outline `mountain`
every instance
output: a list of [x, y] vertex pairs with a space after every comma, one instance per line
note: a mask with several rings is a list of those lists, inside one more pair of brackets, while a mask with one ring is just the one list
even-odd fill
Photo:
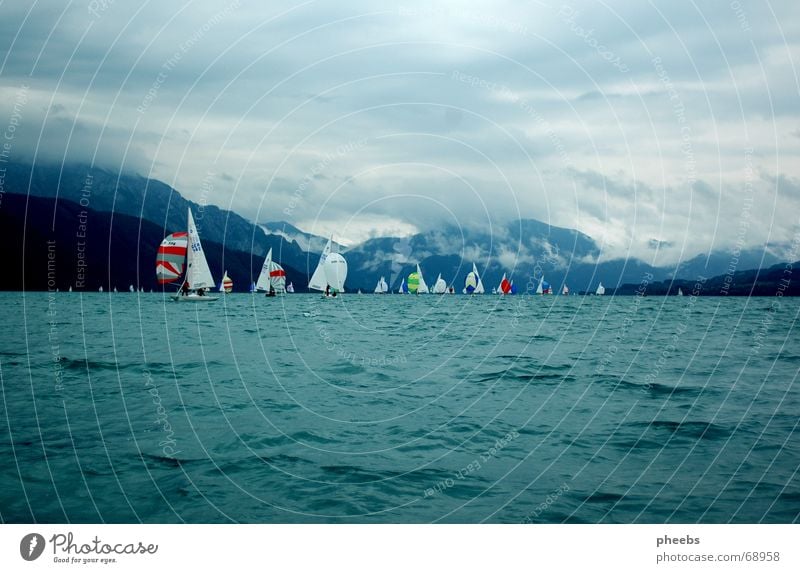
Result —
[[[707, 278], [690, 280], [680, 279], [650, 283], [647, 287], [646, 295], [675, 295], [680, 287], [684, 295], [721, 296], [765, 296], [776, 297], [780, 292], [780, 296], [800, 296], [800, 281], [791, 279], [800, 266], [800, 261], [791, 264], [783, 263], [766, 268], [734, 272]], [[613, 294], [630, 295], [636, 294], [640, 284], [625, 284], [616, 289]], [[606, 294], [612, 294], [608, 290]]]
[[[281, 237], [290, 243], [296, 242], [303, 251], [313, 253], [321, 253], [330, 237], [324, 237], [305, 232], [290, 223], [283, 221], [276, 222], [259, 223], [259, 227], [268, 235], [275, 235]], [[347, 248], [339, 244], [334, 239], [333, 244], [334, 249], [341, 253], [347, 252]]]
[[[625, 284], [638, 284], [644, 276], [652, 275], [652, 281], [706, 277], [772, 265], [782, 260], [769, 249], [754, 249], [735, 253], [720, 251], [694, 257], [675, 265], [659, 267], [637, 259], [604, 260], [600, 246], [590, 237], [575, 230], [553, 226], [533, 219], [522, 219], [482, 230], [451, 226], [403, 237], [373, 238], [351, 248], [335, 245], [335, 249], [346, 254], [349, 270], [346, 286], [349, 291], [362, 290], [371, 292], [380, 276], [385, 276], [393, 291], [413, 271], [418, 262], [429, 284], [439, 273], [460, 292], [466, 275], [475, 263], [488, 291], [498, 284], [504, 273], [514, 280], [519, 292], [535, 291], [537, 278], [543, 275], [557, 291], [565, 282], [573, 292], [593, 291], [601, 280], [610, 291]], [[70, 201], [98, 213], [107, 213], [113, 217], [127, 216], [150, 223], [160, 230], [147, 235], [148, 248], [156, 248], [164, 234], [186, 228], [187, 209], [192, 209], [204, 242], [215, 243], [227, 251], [248, 253], [260, 260], [271, 247], [275, 260], [304, 274], [295, 286], [303, 289], [328, 238], [308, 233], [285, 221], [269, 222], [257, 225], [230, 211], [186, 200], [179, 192], [164, 183], [136, 175], [120, 174], [79, 165], [54, 166], [7, 165], [4, 187], [7, 196], [13, 193]]]
[[254, 256], [263, 258], [269, 248], [273, 249], [276, 260], [298, 269], [315, 268], [317, 257], [311, 257], [296, 243], [277, 235], [267, 235], [262, 229], [235, 213], [210, 204], [199, 204], [185, 199], [179, 192], [162, 182], [130, 174], [121, 174], [82, 165], [68, 165], [56, 166], [42, 165], [8, 164], [4, 183], [6, 192], [46, 198], [55, 198], [69, 200], [94, 211], [126, 215], [151, 222], [160, 228], [162, 237], [177, 230], [186, 229], [188, 207], [192, 208], [202, 239], [217, 243], [235, 251], [252, 252]]
[[385, 276], [392, 290], [397, 290], [403, 278], [420, 266], [429, 283], [440, 273], [460, 293], [466, 275], [475, 262], [487, 291], [498, 285], [504, 273], [516, 282], [518, 292], [535, 291], [539, 276], [543, 276], [559, 292], [565, 282], [573, 292], [594, 291], [600, 281], [610, 290], [628, 283], [637, 284], [646, 276], [652, 276], [651, 281], [662, 281], [677, 278], [689, 280], [726, 273], [733, 265], [737, 271], [777, 264], [781, 259], [768, 249], [754, 249], [735, 252], [715, 251], [707, 255], [699, 255], [675, 265], [659, 267], [634, 258], [602, 260], [600, 246], [590, 237], [575, 230], [553, 226], [534, 219], [522, 219], [484, 231], [455, 227], [448, 227], [407, 237], [371, 239], [348, 250], [348, 289], [372, 289], [380, 276]]
[[588, 289], [599, 280], [612, 285], [638, 281], [646, 271], [667, 279], [670, 270], [656, 268], [636, 260], [596, 263], [601, 251], [593, 239], [575, 230], [557, 227], [532, 219], [522, 219], [486, 231], [472, 230], [461, 227], [445, 227], [438, 230], [402, 238], [379, 238], [371, 239], [347, 251], [349, 290], [372, 288], [380, 276], [385, 276], [392, 289], [396, 290], [401, 282], [419, 263], [426, 280], [433, 281], [439, 273], [460, 292], [466, 275], [475, 262], [487, 291], [499, 283], [504, 273], [516, 280], [518, 291], [535, 290], [536, 284], [530, 277], [543, 275], [557, 289], [566, 281], [573, 290]]
[[[0, 290], [45, 290], [49, 287], [67, 291], [70, 286], [79, 290], [95, 291], [101, 286], [108, 291], [115, 287], [120, 291], [127, 291], [129, 285], [146, 289], [161, 290], [155, 279], [155, 260], [158, 247], [164, 236], [163, 229], [154, 223], [131, 216], [91, 210], [69, 200], [34, 197], [5, 193], [0, 210], [0, 255], [8, 272], [0, 274]], [[236, 291], [247, 291], [251, 282], [255, 281], [264, 259], [205, 239], [203, 245], [213, 277], [220, 282], [224, 270], [228, 271]], [[305, 273], [283, 264], [288, 280], [302, 288], [307, 284]], [[171, 292], [177, 288], [168, 284], [165, 289]]]

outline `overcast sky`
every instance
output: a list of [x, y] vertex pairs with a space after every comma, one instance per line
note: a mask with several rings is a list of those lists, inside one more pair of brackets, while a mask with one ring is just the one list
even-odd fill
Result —
[[796, 1], [562, 3], [558, 1], [478, 2], [405, 2], [392, 6], [367, 1], [299, 2], [250, 1], [142, 2], [76, 1], [0, 4], [0, 120], [13, 127], [11, 159], [49, 163], [81, 161], [161, 179], [191, 199], [230, 208], [255, 221], [287, 220], [319, 235], [335, 230], [342, 241], [353, 243], [372, 235], [402, 235], [444, 224], [488, 226], [525, 216], [584, 231], [603, 245], [604, 259], [632, 255], [650, 260], [660, 245], [659, 261], [685, 259], [707, 250], [790, 242], [800, 230], [800, 102], [797, 64], [800, 53], [800, 11]]

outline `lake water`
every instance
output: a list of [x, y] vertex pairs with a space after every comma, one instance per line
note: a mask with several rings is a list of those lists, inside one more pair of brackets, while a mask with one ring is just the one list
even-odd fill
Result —
[[772, 298], [457, 296], [346, 295], [333, 299], [298, 294], [274, 299], [235, 293], [213, 304], [175, 304], [158, 294], [0, 293], [0, 402], [0, 518], [5, 522], [656, 522], [797, 522], [800, 517], [800, 414], [798, 300]]

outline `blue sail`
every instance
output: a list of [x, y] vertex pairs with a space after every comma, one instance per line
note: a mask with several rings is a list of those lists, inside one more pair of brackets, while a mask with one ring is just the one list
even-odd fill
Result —
[[472, 294], [477, 287], [478, 281], [479, 280], [475, 272], [469, 272], [466, 276], [465, 281], [465, 285], [464, 292], [468, 294]]

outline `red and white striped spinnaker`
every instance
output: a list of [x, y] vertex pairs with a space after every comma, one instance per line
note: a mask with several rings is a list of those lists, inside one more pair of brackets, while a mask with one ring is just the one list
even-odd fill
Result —
[[182, 276], [185, 264], [187, 254], [188, 232], [177, 232], [169, 235], [163, 240], [159, 247], [156, 262], [156, 271], [157, 279], [160, 284], [170, 283], [178, 279]]

